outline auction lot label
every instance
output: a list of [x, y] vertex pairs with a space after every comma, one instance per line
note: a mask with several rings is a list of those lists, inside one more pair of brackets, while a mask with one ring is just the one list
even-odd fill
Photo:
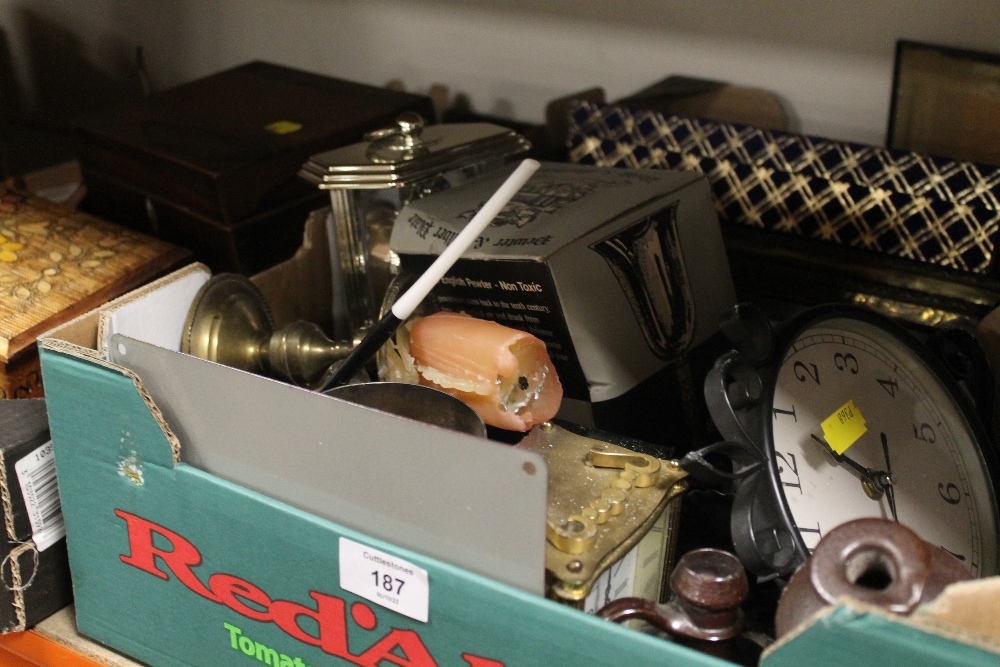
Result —
[[339, 537], [339, 568], [341, 588], [382, 606], [419, 621], [427, 623], [429, 606], [429, 583], [427, 571], [400, 558], [344, 538]]

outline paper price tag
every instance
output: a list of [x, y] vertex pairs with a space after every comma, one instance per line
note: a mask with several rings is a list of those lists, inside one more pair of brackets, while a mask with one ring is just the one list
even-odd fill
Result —
[[427, 571], [400, 558], [341, 537], [339, 541], [339, 571], [341, 588], [382, 606], [419, 621], [427, 623], [429, 608], [429, 583]]
[[15, 468], [32, 531], [32, 537], [38, 551], [43, 551], [65, 536], [65, 527], [59, 497], [52, 441], [50, 440], [16, 462]]
[[853, 400], [849, 400], [822, 423], [825, 440], [837, 454], [842, 454], [860, 438], [867, 430], [866, 422], [859, 408], [854, 404]]

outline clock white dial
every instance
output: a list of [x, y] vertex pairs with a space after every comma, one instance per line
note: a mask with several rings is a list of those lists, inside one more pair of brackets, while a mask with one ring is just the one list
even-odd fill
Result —
[[[921, 538], [954, 554], [975, 577], [998, 573], [997, 501], [977, 436], [947, 387], [916, 351], [879, 326], [854, 318], [832, 318], [802, 330], [788, 348], [777, 372], [771, 415], [774, 448], [772, 453], [783, 493], [798, 532], [810, 552], [822, 536], [841, 523], [860, 517], [894, 518], [916, 532]], [[837, 433], [824, 431], [823, 422], [849, 404], [867, 429], [836, 457], [830, 445]]]

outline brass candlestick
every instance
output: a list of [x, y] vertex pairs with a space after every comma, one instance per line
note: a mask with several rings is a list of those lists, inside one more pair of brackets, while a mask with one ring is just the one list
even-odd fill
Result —
[[288, 381], [301, 386], [315, 385], [331, 365], [345, 358], [353, 347], [353, 342], [332, 340], [315, 323], [299, 320], [275, 330], [272, 314], [262, 294], [250, 280], [239, 274], [223, 273], [212, 277], [197, 294], [188, 312], [181, 347], [182, 352], [239, 369]]

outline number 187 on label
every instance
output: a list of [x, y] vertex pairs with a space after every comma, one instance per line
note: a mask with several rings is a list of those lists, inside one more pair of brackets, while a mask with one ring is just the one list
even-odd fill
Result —
[[397, 595], [401, 594], [406, 580], [395, 577], [391, 574], [386, 573], [375, 570], [371, 573], [374, 578], [374, 583], [376, 588], [380, 588], [388, 593]]
[[409, 562], [392, 555], [352, 541], [342, 537], [339, 541], [339, 563], [341, 588], [382, 606], [423, 622], [428, 621], [429, 587], [427, 571]]

